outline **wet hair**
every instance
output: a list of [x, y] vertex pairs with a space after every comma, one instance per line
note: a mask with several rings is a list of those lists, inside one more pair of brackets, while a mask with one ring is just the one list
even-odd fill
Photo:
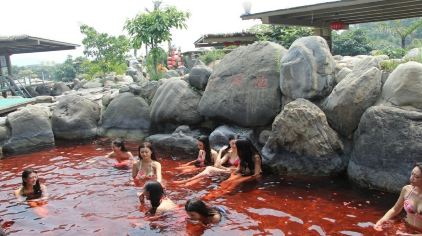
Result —
[[[23, 170], [22, 175], [22, 185], [25, 189], [27, 186], [27, 185], [26, 181], [30, 175], [30, 174], [34, 173], [37, 174], [37, 173], [34, 169], [30, 168], [27, 168]], [[31, 198], [38, 198], [42, 196], [42, 191], [41, 186], [39, 182], [39, 179], [37, 179], [35, 184], [33, 187], [33, 197]]]
[[152, 153], [151, 154], [151, 159], [155, 161], [157, 161], [157, 159], [155, 155], [155, 152], [153, 148], [151, 143], [149, 142], [144, 142], [140, 144], [138, 148], [138, 156], [140, 160], [142, 160], [141, 156], [140, 151], [142, 148], [146, 148], [150, 149]]
[[148, 181], [144, 186], [143, 190], [145, 191], [143, 192], [148, 192], [152, 208], [149, 211], [150, 214], [154, 215], [161, 202], [162, 197], [165, 196], [164, 188], [162, 186], [158, 181]]
[[[240, 161], [240, 170], [242, 175], [253, 175], [255, 167], [255, 164], [254, 157], [256, 154], [260, 155], [258, 151], [254, 146], [249, 139], [245, 138], [240, 139], [236, 140], [236, 145], [238, 154]], [[247, 169], [249, 169], [250, 173], [247, 173]]]
[[112, 144], [117, 147], [121, 149], [120, 150], [123, 152], [127, 152], [128, 151], [125, 146], [124, 141], [121, 139], [117, 139], [113, 141]]
[[195, 198], [191, 199], [190, 199], [186, 202], [185, 207], [186, 212], [195, 212], [204, 217], [212, 217], [217, 214], [221, 214], [220, 213], [216, 208], [207, 206], [203, 201]]
[[211, 150], [209, 142], [209, 137], [205, 135], [201, 135], [198, 139], [198, 141], [202, 142], [204, 144], [205, 154], [206, 152], [205, 159], [205, 163], [203, 163], [207, 166], [212, 164], [211, 155]]

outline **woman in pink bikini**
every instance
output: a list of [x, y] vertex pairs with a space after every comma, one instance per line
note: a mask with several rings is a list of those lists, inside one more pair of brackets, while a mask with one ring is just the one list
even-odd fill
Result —
[[395, 204], [374, 226], [374, 230], [381, 231], [383, 228], [383, 224], [387, 221], [399, 214], [403, 208], [406, 212], [406, 216], [405, 220], [407, 224], [421, 232], [422, 232], [422, 162], [415, 163], [415, 165], [411, 173], [410, 180], [410, 184], [403, 187], [399, 198]]
[[156, 160], [155, 153], [150, 142], [145, 142], [140, 145], [138, 149], [139, 160], [132, 164], [132, 176], [136, 185], [138, 186], [146, 180], [155, 180], [161, 183], [162, 179], [161, 168], [161, 164]]
[[115, 158], [117, 162], [113, 165], [115, 168], [122, 169], [128, 169], [130, 168], [133, 157], [132, 153], [126, 149], [125, 145], [123, 140], [119, 139], [117, 139], [112, 142], [112, 152], [108, 153], [105, 157], [111, 158]]
[[176, 169], [181, 170], [182, 173], [189, 173], [194, 172], [201, 169], [203, 167], [209, 166], [216, 162], [217, 158], [217, 152], [210, 148], [210, 146], [208, 136], [203, 135], [198, 138], [197, 146], [198, 145], [199, 150], [197, 159], [181, 165], [178, 167], [176, 167]]
[[198, 182], [205, 177], [214, 175], [222, 173], [226, 173], [229, 174], [239, 168], [240, 160], [237, 153], [236, 143], [235, 145], [236, 140], [234, 136], [229, 136], [229, 145], [222, 148], [219, 152], [217, 157], [217, 161], [215, 161], [214, 166], [207, 166], [202, 172], [191, 178], [184, 180], [178, 181], [174, 181], [174, 183], [179, 184], [184, 184], [185, 186], [189, 186], [194, 184]]

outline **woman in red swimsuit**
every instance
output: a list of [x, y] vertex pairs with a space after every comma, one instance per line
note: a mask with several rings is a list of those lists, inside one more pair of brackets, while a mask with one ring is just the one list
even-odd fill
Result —
[[113, 151], [107, 154], [106, 157], [111, 158], [115, 158], [117, 162], [113, 165], [115, 168], [122, 169], [128, 169], [130, 168], [133, 157], [132, 153], [126, 149], [125, 145], [123, 140], [119, 139], [117, 139], [112, 142], [112, 149]]
[[132, 176], [136, 185], [139, 186], [143, 180], [155, 180], [161, 183], [162, 177], [161, 164], [156, 160], [155, 153], [150, 142], [144, 142], [139, 146], [138, 150], [139, 160], [132, 164]]
[[214, 166], [207, 166], [202, 172], [191, 178], [184, 180], [178, 181], [174, 181], [174, 183], [179, 184], [184, 184], [185, 186], [189, 186], [194, 184], [198, 182], [205, 177], [214, 175], [222, 173], [226, 173], [229, 174], [239, 168], [240, 160], [237, 153], [236, 143], [235, 145], [236, 140], [234, 136], [229, 136], [229, 145], [222, 148], [219, 152], [217, 157], [217, 161], [215, 161]]
[[189, 173], [194, 172], [198, 170], [201, 170], [202, 167], [205, 167], [211, 165], [216, 162], [217, 156], [217, 152], [211, 149], [210, 146], [208, 136], [203, 135], [198, 138], [197, 146], [198, 145], [199, 150], [197, 159], [194, 160], [187, 163], [183, 164], [175, 168], [181, 170], [182, 173]]
[[411, 173], [410, 180], [410, 184], [403, 187], [399, 198], [395, 204], [374, 226], [374, 230], [381, 231], [383, 228], [383, 224], [400, 213], [403, 208], [406, 212], [406, 216], [405, 220], [407, 224], [421, 232], [422, 232], [422, 163], [416, 163]]
[[262, 172], [262, 160], [260, 155], [258, 151], [251, 142], [247, 139], [239, 139], [234, 143], [236, 143], [237, 151], [240, 161], [239, 167], [237, 171], [232, 172], [231, 176], [226, 180], [220, 183], [220, 188], [206, 195], [203, 199], [208, 200], [213, 199], [231, 191], [241, 184], [241, 183], [257, 179], [261, 176]]

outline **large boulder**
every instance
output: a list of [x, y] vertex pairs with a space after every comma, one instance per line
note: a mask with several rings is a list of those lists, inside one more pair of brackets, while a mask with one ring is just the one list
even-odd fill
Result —
[[242, 137], [247, 138], [253, 142], [256, 143], [254, 137], [254, 135], [253, 130], [247, 128], [243, 128], [235, 126], [222, 125], [222, 126], [217, 127], [209, 136], [209, 138], [210, 146], [216, 150], [220, 150], [223, 146], [227, 145], [229, 140], [229, 136]]
[[100, 108], [99, 104], [91, 101], [83, 97], [75, 95], [69, 95], [59, 99], [58, 103], [53, 111], [52, 122], [53, 131], [56, 138], [74, 140], [86, 139], [95, 137], [97, 133], [97, 123], [100, 118]]
[[8, 114], [7, 119], [7, 124], [10, 130], [10, 139], [4, 144], [3, 149], [5, 153], [13, 154], [27, 152], [37, 150], [43, 148], [52, 146], [55, 144], [54, 139], [54, 135], [52, 130], [52, 126], [50, 121], [51, 113], [48, 108], [42, 108], [38, 106], [27, 106], [15, 112]]
[[336, 174], [344, 170], [346, 167], [347, 162], [343, 160], [341, 156], [343, 148], [343, 144], [337, 135], [335, 131], [330, 128], [323, 112], [314, 104], [304, 99], [298, 99], [287, 104], [279, 115], [275, 119], [272, 126], [272, 132], [263, 150], [264, 163], [277, 172], [282, 174], [306, 176], [308, 175], [319, 176], [324, 176]]
[[50, 95], [51, 91], [51, 87], [49, 87], [49, 86], [45, 84], [41, 84], [41, 85], [36, 86], [35, 91], [40, 95]]
[[51, 96], [57, 96], [61, 95], [65, 92], [70, 90], [70, 88], [63, 82], [58, 82], [54, 84], [51, 91]]
[[208, 67], [204, 65], [199, 65], [194, 67], [193, 67], [189, 74], [188, 80], [190, 85], [195, 88], [201, 90], [205, 90], [205, 88], [208, 82], [208, 80], [212, 72], [211, 68]]
[[279, 80], [278, 61], [285, 54], [286, 50], [281, 46], [277, 44], [268, 42], [258, 42], [251, 45], [240, 47], [227, 54], [215, 68], [208, 81], [208, 83], [199, 105], [199, 110], [201, 115], [218, 120], [227, 121], [245, 127], [263, 126], [271, 123], [274, 117], [279, 113], [281, 105], [281, 95], [278, 85]]
[[403, 107], [403, 106], [410, 107], [418, 109], [422, 109], [422, 64], [415, 62], [409, 62], [399, 65], [390, 75], [383, 86], [382, 93], [382, 102], [385, 103]]
[[149, 114], [150, 110], [148, 105], [144, 99], [131, 93], [124, 93], [119, 95], [110, 102], [102, 116], [102, 122], [100, 132], [99, 130], [100, 135], [103, 135], [111, 137], [124, 137], [133, 140], [141, 140], [147, 136], [150, 126], [150, 121]]
[[422, 57], [422, 48], [414, 48], [410, 50], [409, 50], [404, 57], [404, 59], [418, 59]]
[[103, 83], [102, 83], [101, 79], [97, 78], [96, 79], [88, 81], [83, 83], [82, 88], [87, 89], [103, 87]]
[[150, 103], [151, 103], [154, 96], [156, 92], [160, 85], [161, 84], [157, 81], [147, 81], [147, 82], [140, 84], [141, 89], [140, 96], [142, 96], [144, 99]]
[[341, 134], [346, 137], [351, 137], [351, 136], [358, 125], [361, 117], [365, 110], [374, 104], [377, 100], [381, 92], [381, 80], [382, 72], [373, 66], [365, 71], [358, 70], [356, 66], [349, 75], [338, 84], [337, 84], [332, 92], [325, 100], [322, 105], [322, 107], [332, 127]]
[[183, 124], [191, 125], [201, 122], [202, 118], [198, 111], [198, 104], [200, 100], [200, 95], [189, 87], [188, 83], [179, 79], [169, 79], [161, 86], [157, 90], [151, 103], [151, 111], [150, 113], [151, 121], [156, 124], [162, 123]]
[[335, 82], [335, 62], [330, 52], [327, 42], [322, 37], [316, 36], [310, 36], [297, 39], [290, 47], [288, 53], [281, 59], [280, 84], [281, 91], [284, 96], [294, 99], [302, 98], [314, 100], [326, 97], [331, 91]]
[[374, 106], [366, 110], [362, 117], [354, 136], [354, 145], [351, 159], [348, 166], [348, 174], [351, 179], [361, 185], [367, 187], [376, 188], [393, 192], [398, 192], [404, 185], [408, 183], [409, 176], [414, 163], [422, 160], [422, 112], [409, 111], [394, 107], [382, 106]]
[[182, 132], [175, 132], [171, 134], [157, 134], [150, 136], [145, 140], [151, 142], [154, 149], [159, 157], [170, 157], [175, 160], [186, 159], [192, 159], [196, 157], [198, 153], [197, 139], [191, 136], [187, 135]]

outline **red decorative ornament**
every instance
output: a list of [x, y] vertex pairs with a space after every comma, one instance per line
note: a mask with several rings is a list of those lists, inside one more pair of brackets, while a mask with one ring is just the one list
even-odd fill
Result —
[[346, 24], [340, 21], [335, 21], [330, 23], [330, 28], [333, 30], [337, 30], [344, 29], [346, 25], [344, 25]]

